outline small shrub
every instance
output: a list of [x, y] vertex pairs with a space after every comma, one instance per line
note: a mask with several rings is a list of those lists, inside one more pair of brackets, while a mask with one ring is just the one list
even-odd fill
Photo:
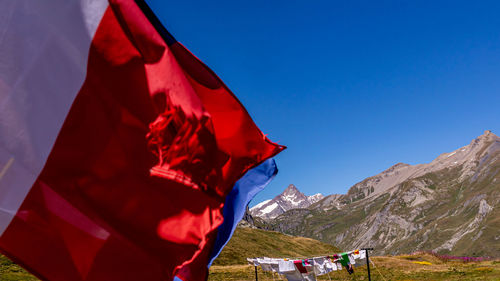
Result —
[[414, 261], [412, 262], [416, 264], [427, 265], [432, 265], [432, 263], [425, 261]]
[[475, 268], [474, 271], [480, 272], [484, 272], [484, 273], [493, 271], [493, 269], [488, 267], [477, 267], [479, 268]]
[[401, 256], [402, 259], [413, 261], [417, 261], [421, 259], [419, 256], [413, 255], [409, 255], [405, 256]]

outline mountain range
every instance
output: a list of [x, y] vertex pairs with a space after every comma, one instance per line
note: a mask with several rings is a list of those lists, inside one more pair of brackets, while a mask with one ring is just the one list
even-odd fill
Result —
[[281, 194], [272, 199], [264, 201], [258, 204], [250, 209], [250, 213], [252, 216], [259, 217], [265, 220], [273, 219], [287, 211], [293, 209], [302, 208], [306, 208], [324, 198], [322, 194], [319, 193], [311, 196], [307, 196], [298, 190], [297, 187], [292, 184], [290, 184]]
[[429, 163], [414, 165], [398, 163], [377, 175], [367, 178], [351, 187], [346, 194], [335, 194], [327, 196], [312, 204], [301, 196], [294, 186], [293, 192], [302, 204], [291, 205], [289, 200], [284, 200], [290, 192], [286, 190], [272, 200], [263, 202], [251, 209], [251, 215], [261, 218], [259, 227], [294, 235], [309, 237], [333, 244], [345, 250], [363, 247], [374, 247], [376, 254], [399, 254], [425, 250], [462, 255], [500, 256], [500, 138], [488, 130], [467, 145], [449, 153], [444, 153]]

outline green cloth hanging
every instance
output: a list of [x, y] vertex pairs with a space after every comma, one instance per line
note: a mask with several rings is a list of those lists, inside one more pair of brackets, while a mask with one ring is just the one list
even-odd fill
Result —
[[347, 267], [349, 264], [349, 258], [347, 253], [342, 253], [341, 255], [340, 253], [341, 259], [338, 261], [343, 265], [341, 266]]

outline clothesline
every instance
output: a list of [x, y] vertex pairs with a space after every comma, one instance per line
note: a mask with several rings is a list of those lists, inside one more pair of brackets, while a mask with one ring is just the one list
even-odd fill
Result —
[[[306, 259], [323, 258], [330, 257], [333, 255], [325, 254], [323, 255], [322, 255], [314, 257], [302, 257], [304, 256], [298, 257], [294, 257], [280, 258], [276, 258], [279, 259], [287, 259], [291, 260]], [[356, 251], [362, 251], [360, 250], [351, 250], [353, 251], [343, 252], [343, 253], [347, 254], [351, 254], [355, 252]], [[261, 257], [255, 257], [253, 258], [247, 258], [247, 260], [248, 262], [248, 259], [263, 258]], [[275, 258], [270, 258], [273, 259]]]
[[[304, 256], [296, 257], [292, 257], [282, 258], [285, 259], [295, 260], [302, 259], [310, 259], [319, 258], [323, 258], [331, 256], [330, 254], [324, 254], [319, 256], [313, 257], [302, 257]], [[350, 254], [354, 252], [355, 251], [353, 249], [353, 251], [345, 252], [343, 253]], [[255, 258], [257, 258], [256, 256]]]
[[338, 254], [307, 258], [270, 258], [266, 257], [252, 258], [247, 258], [248, 262], [256, 267], [261, 266], [263, 271], [269, 271], [278, 273], [283, 275], [290, 281], [294, 281], [305, 280], [312, 281], [316, 280], [316, 276], [326, 274], [332, 271], [341, 270], [345, 268], [350, 275], [354, 271], [353, 267], [358, 259], [366, 259], [366, 250], [362, 250], [355, 250]]
[[[353, 250], [348, 252], [344, 252], [341, 254], [351, 254], [357, 251], [358, 252], [361, 250]], [[328, 257], [331, 255], [324, 255], [323, 256], [315, 257], [312, 258], [317, 258]]]

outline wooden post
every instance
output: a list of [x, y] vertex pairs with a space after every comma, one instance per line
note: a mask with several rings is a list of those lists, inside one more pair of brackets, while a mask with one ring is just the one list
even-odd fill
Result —
[[373, 248], [363, 248], [360, 250], [365, 250], [366, 256], [367, 269], [368, 277], [368, 281], [371, 281], [370, 267], [369, 260], [369, 250], [373, 250]]

